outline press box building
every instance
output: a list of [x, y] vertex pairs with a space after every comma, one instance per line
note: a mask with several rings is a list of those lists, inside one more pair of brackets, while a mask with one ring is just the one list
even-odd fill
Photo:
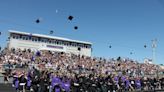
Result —
[[60, 52], [71, 53], [79, 55], [80, 53], [80, 55], [91, 56], [92, 48], [92, 43], [83, 41], [74, 40], [66, 38], [58, 37], [54, 36], [50, 36], [46, 35], [38, 34], [23, 32], [13, 30], [9, 30], [9, 39], [10, 37], [8, 44], [9, 49], [13, 48], [18, 49], [18, 48], [23, 50], [26, 49], [31, 49], [32, 51], [43, 50], [55, 51]]

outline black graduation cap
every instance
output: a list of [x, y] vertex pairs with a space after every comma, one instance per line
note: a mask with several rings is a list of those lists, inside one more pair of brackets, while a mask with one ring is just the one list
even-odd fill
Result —
[[111, 44], [109, 47], [110, 48], [112, 48]]
[[36, 56], [41, 56], [41, 54], [38, 50], [36, 53]]
[[78, 47], [78, 51], [81, 51], [81, 49], [82, 48]]
[[64, 52], [61, 52], [61, 54], [64, 54]]
[[51, 51], [49, 49], [48, 53], [51, 54]]
[[78, 28], [78, 26], [75, 26], [74, 29], [77, 30]]
[[121, 59], [120, 55], [117, 59], [117, 61], [120, 61]]
[[68, 20], [72, 21], [74, 17], [73, 16], [69, 16], [68, 19]]
[[148, 46], [144, 45], [144, 49], [145, 48]]
[[31, 49], [28, 49], [29, 54], [31, 51]]
[[131, 55], [134, 53], [130, 52]]
[[15, 48], [10, 49], [13, 51], [11, 52], [15, 52]]
[[50, 34], [53, 34], [54, 31], [52, 30], [51, 29]]
[[40, 19], [38, 19], [34, 22], [39, 23], [40, 23]]

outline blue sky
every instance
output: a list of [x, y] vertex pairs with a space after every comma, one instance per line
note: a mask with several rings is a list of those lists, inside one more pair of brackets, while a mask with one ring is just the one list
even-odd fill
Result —
[[[11, 29], [28, 32], [34, 33], [49, 34], [49, 30], [54, 30], [54, 35], [73, 39], [80, 40], [88, 41], [93, 43], [93, 56], [99, 56], [108, 58], [113, 57], [115, 58], [119, 56], [124, 57], [128, 57], [143, 62], [143, 58], [152, 58], [151, 40], [157, 38], [156, 63], [163, 63], [164, 57], [164, 25], [164, 1], [160, 0], [0, 0], [0, 30], [2, 34], [0, 37], [0, 44], [3, 48], [6, 44], [7, 30]], [[73, 15], [75, 19], [71, 22], [66, 19], [69, 15]], [[42, 21], [38, 24], [34, 23], [37, 18], [42, 18]], [[72, 28], [77, 25], [79, 28], [77, 31]], [[110, 44], [113, 48], [108, 48]], [[144, 48], [145, 43], [147, 46], [147, 48]], [[131, 56], [130, 52], [134, 53]], [[58, 11], [56, 14], [56, 10]]]

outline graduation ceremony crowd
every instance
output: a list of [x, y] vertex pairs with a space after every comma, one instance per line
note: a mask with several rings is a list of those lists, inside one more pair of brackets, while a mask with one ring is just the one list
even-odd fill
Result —
[[143, 90], [149, 90], [164, 89], [164, 76], [158, 75], [158, 72], [164, 71], [157, 65], [152, 64], [138, 63], [137, 61], [129, 59], [122, 59], [120, 56], [116, 59], [111, 59], [97, 58], [71, 54], [61, 52], [41, 51], [32, 52], [30, 49], [25, 50], [15, 49], [5, 49], [1, 51], [0, 58], [1, 69], [5, 71], [4, 76], [4, 80], [6, 83], [11, 76], [13, 80], [12, 86], [19, 92], [23, 90], [23, 86], [19, 85], [22, 83], [25, 83], [25, 89], [34, 92], [123, 92], [136, 91], [140, 92]]

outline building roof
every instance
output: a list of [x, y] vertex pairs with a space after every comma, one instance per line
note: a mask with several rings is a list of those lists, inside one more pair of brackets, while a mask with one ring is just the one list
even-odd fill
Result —
[[74, 40], [70, 39], [61, 37], [54, 36], [50, 36], [41, 34], [30, 33], [18, 31], [13, 30], [9, 30], [9, 33], [14, 33], [19, 34], [28, 35], [32, 34], [32, 36], [42, 37], [45, 38], [54, 39], [61, 40], [65, 41], [74, 42], [85, 44], [90, 44], [91, 45], [93, 43], [84, 41]]

